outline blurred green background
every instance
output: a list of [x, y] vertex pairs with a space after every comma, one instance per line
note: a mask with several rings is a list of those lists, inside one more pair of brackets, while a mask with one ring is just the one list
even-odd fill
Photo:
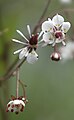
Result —
[[[26, 90], [26, 95], [29, 101], [29, 102], [26, 106], [24, 112], [19, 114], [20, 115], [16, 115], [13, 113], [8, 113], [4, 112], [6, 108], [6, 105], [9, 100], [11, 95], [15, 95], [16, 89], [16, 84], [15, 77], [13, 77], [6, 81], [2, 83], [0, 83], [0, 120], [4, 120], [3, 116], [6, 115], [6, 120], [34, 120], [74, 120], [74, 61], [68, 61], [64, 63], [60, 62], [55, 62], [51, 61], [50, 57], [50, 53], [54, 50], [50, 47], [41, 48], [39, 47], [37, 51], [39, 55], [39, 59], [35, 64], [31, 65], [26, 62], [23, 63], [20, 70], [20, 79], [27, 85]], [[4, 75], [9, 67], [15, 60], [18, 55], [13, 55], [13, 52], [17, 49], [21, 47], [20, 45], [16, 46], [18, 45], [10, 40], [13, 38], [19, 38], [20, 36], [16, 33], [16, 29], [18, 29], [23, 32], [27, 37], [28, 35], [26, 27], [27, 23], [31, 26], [31, 30], [33, 30], [43, 11], [46, 5], [48, 0], [0, 0], [0, 76]], [[65, 21], [71, 21], [72, 26], [73, 28], [74, 22], [74, 13], [70, 11], [69, 14], [70, 20], [66, 17], [64, 12], [60, 12], [65, 8], [74, 8], [74, 0], [71, 4], [67, 5], [64, 5], [60, 4], [59, 0], [51, 0], [51, 2], [46, 13], [45, 18], [55, 15], [56, 13], [60, 13], [61, 14], [65, 17]], [[71, 27], [68, 33], [69, 33], [69, 37], [73, 36], [73, 32]], [[22, 95], [22, 90], [20, 86], [20, 94], [18, 95]]]

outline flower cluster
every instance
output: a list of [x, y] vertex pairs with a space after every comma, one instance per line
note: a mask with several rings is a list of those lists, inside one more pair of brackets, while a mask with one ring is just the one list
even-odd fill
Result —
[[26, 104], [28, 100], [27, 101], [25, 97], [21, 96], [18, 98], [17, 98], [13, 96], [12, 95], [11, 100], [7, 105], [6, 112], [13, 112], [17, 114], [20, 112], [23, 112], [25, 105]]
[[[24, 47], [14, 52], [14, 54], [19, 53], [19, 59], [21, 59], [25, 57], [27, 62], [32, 64], [33, 63], [37, 61], [38, 59], [38, 53], [37, 55], [36, 50], [38, 46], [38, 45], [40, 42], [44, 42], [42, 46], [52, 45], [53, 49], [54, 47], [54, 52], [52, 53], [50, 57], [51, 57], [52, 60], [59, 61], [61, 58], [61, 56], [58, 50], [57, 51], [57, 47], [56, 47], [58, 43], [62, 43], [65, 47], [66, 43], [65, 44], [66, 34], [70, 28], [71, 25], [70, 22], [65, 22], [63, 17], [61, 15], [57, 14], [52, 18], [53, 19], [47, 18], [49, 19], [43, 22], [41, 27], [42, 29], [42, 30], [39, 35], [38, 33], [34, 35], [35, 34], [31, 34], [30, 26], [28, 24], [27, 27], [29, 34], [29, 39], [27, 39], [18, 29], [17, 31], [26, 41], [27, 42], [22, 42], [16, 39], [12, 39], [12, 41], [19, 43], [24, 45]], [[42, 36], [42, 40], [38, 41], [41, 36]]]
[[49, 17], [48, 20], [43, 22], [42, 25], [42, 29], [41, 34], [43, 34], [42, 41], [43, 39], [44, 45], [44, 46], [48, 45], [52, 45], [54, 48], [54, 50], [54, 51], [51, 56], [52, 61], [53, 60], [56, 60], [57, 61], [61, 59], [60, 53], [56, 50], [58, 49], [56, 49], [55, 48], [58, 48], [56, 46], [56, 44], [61, 43], [65, 46], [67, 44], [65, 42], [66, 34], [70, 28], [71, 24], [68, 22], [64, 22], [64, 18], [60, 15], [59, 14], [55, 15], [52, 19], [52, 21]]

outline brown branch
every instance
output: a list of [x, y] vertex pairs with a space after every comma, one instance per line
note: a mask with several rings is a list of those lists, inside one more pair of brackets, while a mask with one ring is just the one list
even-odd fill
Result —
[[38, 28], [39, 28], [42, 21], [46, 13], [48, 8], [51, 1], [52, 0], [48, 0], [48, 1], [44, 10], [38, 22], [37, 23], [37, 24], [34, 29], [33, 32], [34, 33], [36, 33]]
[[2, 78], [1, 76], [0, 81], [3, 81], [9, 79], [12, 75], [13, 77], [13, 73], [17, 70], [16, 69], [21, 66], [26, 59], [25, 58], [21, 60], [18, 60], [16, 64], [15, 63], [15, 67], [14, 65], [13, 67], [8, 73], [7, 71], [7, 75], [6, 73]]
[[[13, 77], [13, 73], [17, 70], [16, 69], [21, 66], [26, 59], [25, 58], [21, 60], [18, 60], [17, 58], [16, 63], [14, 60], [14, 62], [10, 67], [6, 74], [2, 77], [0, 77], [0, 81], [3, 81], [9, 79], [12, 75]], [[37, 24], [34, 28], [33, 33], [35, 33], [39, 27], [41, 23], [41, 22], [43, 19], [46, 13], [49, 6], [49, 4], [51, 0], [48, 0], [48, 1], [42, 14]]]

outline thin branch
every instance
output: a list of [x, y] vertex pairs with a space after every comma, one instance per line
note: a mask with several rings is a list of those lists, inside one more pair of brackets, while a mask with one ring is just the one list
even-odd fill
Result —
[[[11, 77], [18, 67], [20, 67], [26, 59], [25, 58], [23, 59], [20, 61], [21, 60], [16, 60], [16, 63], [15, 61], [11, 67], [10, 65], [10, 67], [6, 74], [2, 77], [0, 77], [0, 81], [3, 81], [9, 79]], [[48, 0], [48, 1], [42, 14], [37, 24], [34, 28], [33, 33], [35, 33], [39, 27], [41, 23], [41, 22], [43, 19], [45, 15], [45, 13], [46, 13], [49, 6], [49, 4], [51, 0]]]
[[36, 33], [38, 28], [39, 28], [40, 25], [46, 13], [48, 8], [51, 1], [52, 0], [48, 0], [48, 1], [44, 10], [38, 22], [37, 23], [37, 24], [34, 29], [33, 32], [34, 33]]
[[15, 67], [14, 65], [13, 67], [8, 73], [7, 71], [7, 75], [6, 73], [2, 78], [1, 76], [0, 81], [3, 81], [9, 79], [12, 75], [13, 77], [13, 73], [17, 70], [16, 69], [21, 66], [26, 59], [25, 58], [21, 60], [18, 60], [16, 64], [15, 63]]

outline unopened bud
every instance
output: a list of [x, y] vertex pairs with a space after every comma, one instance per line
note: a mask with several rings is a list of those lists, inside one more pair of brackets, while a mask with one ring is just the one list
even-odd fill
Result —
[[55, 61], [59, 61], [61, 58], [61, 56], [59, 52], [53, 52], [50, 57], [51, 57], [51, 59]]

